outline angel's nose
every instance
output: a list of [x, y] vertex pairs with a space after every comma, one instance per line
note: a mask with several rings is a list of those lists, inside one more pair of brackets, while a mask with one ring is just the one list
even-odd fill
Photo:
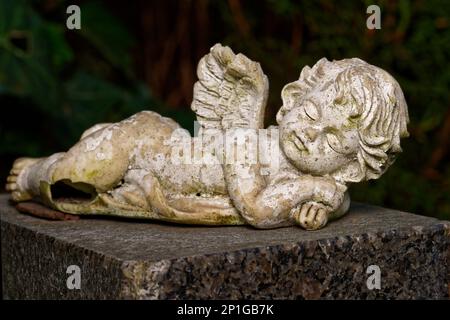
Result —
[[305, 131], [306, 136], [307, 136], [310, 141], [315, 141], [318, 136], [320, 131], [314, 128], [307, 128]]

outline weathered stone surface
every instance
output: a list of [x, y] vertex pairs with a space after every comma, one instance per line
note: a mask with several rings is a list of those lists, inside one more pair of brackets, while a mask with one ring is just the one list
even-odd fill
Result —
[[[8, 196], [0, 196], [1, 223], [2, 279], [4, 298], [11, 299], [49, 298], [128, 299], [235, 298], [325, 298], [330, 299], [365, 298], [448, 298], [447, 277], [447, 258], [449, 225], [435, 219], [377, 207], [353, 203], [349, 215], [319, 231], [305, 231], [297, 227], [268, 230], [256, 230], [249, 227], [195, 227], [126, 220], [114, 220], [103, 218], [86, 218], [76, 221], [48, 221], [19, 213], [7, 202]], [[381, 290], [369, 290], [366, 285], [367, 277], [366, 268], [374, 263], [381, 268]], [[69, 290], [66, 285], [68, 265], [78, 265], [81, 269], [81, 290]]]

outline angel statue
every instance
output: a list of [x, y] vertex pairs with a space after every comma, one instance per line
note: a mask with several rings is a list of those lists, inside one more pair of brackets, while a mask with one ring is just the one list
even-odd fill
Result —
[[[105, 215], [152, 219], [185, 224], [218, 225], [240, 225], [245, 224], [264, 229], [296, 225], [308, 230], [323, 228], [329, 221], [345, 215], [349, 208], [350, 200], [347, 190], [348, 184], [380, 177], [394, 161], [397, 154], [401, 151], [400, 138], [407, 136], [408, 110], [402, 91], [396, 80], [385, 71], [356, 58], [330, 62], [323, 57], [312, 68], [304, 66], [297, 81], [287, 84], [281, 92], [283, 104], [276, 116], [277, 126], [270, 127], [279, 133], [271, 136], [279, 150], [278, 155], [270, 153], [269, 159], [244, 162], [227, 161], [188, 163], [171, 161], [174, 147], [179, 147], [180, 140], [173, 137], [191, 135], [171, 119], [150, 111], [140, 112], [121, 122], [97, 124], [83, 133], [79, 141], [67, 152], [57, 153], [45, 158], [19, 158], [14, 162], [6, 187], [15, 202], [36, 200], [53, 210], [74, 215]], [[263, 119], [268, 93], [268, 80], [259, 63], [252, 61], [242, 54], [236, 54], [228, 47], [217, 44], [199, 62], [197, 71], [198, 79], [194, 87], [192, 109], [195, 113], [206, 143], [219, 133], [227, 133], [227, 140], [237, 145], [242, 133], [264, 129]], [[248, 149], [258, 143], [257, 139], [247, 139], [243, 137]], [[225, 147], [211, 154], [218, 158], [225, 152]], [[275, 169], [265, 170], [273, 162], [279, 163]], [[187, 150], [191, 150], [193, 140], [187, 140]], [[267, 157], [267, 152], [259, 146], [259, 152]]]

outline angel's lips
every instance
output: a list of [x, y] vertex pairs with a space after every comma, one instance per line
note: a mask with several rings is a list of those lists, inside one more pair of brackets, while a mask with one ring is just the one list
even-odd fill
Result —
[[292, 140], [291, 140], [299, 151], [308, 151], [307, 147], [305, 145], [301, 139], [294, 133], [292, 133]]

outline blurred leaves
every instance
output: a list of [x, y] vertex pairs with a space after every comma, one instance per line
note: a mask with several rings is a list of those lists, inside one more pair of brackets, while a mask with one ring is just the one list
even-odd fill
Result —
[[130, 33], [124, 28], [120, 20], [109, 13], [100, 2], [88, 2], [83, 5], [82, 16], [82, 28], [80, 31], [81, 35], [87, 39], [112, 65], [129, 73], [131, 72], [130, 67], [131, 60], [129, 52], [134, 43], [134, 40]]
[[[159, 106], [144, 85], [134, 79], [131, 69], [131, 60], [129, 52], [133, 43], [133, 38], [118, 20], [99, 2], [90, 2], [83, 5], [82, 16], [82, 28], [80, 32], [65, 30], [65, 3], [60, 1], [59, 14], [60, 21], [49, 21], [42, 18], [31, 1], [17, 0], [0, 0], [0, 108], [16, 108], [22, 110], [2, 110], [2, 114], [12, 116], [7, 121], [1, 121], [0, 132], [3, 141], [0, 145], [0, 153], [34, 156], [50, 153], [55, 148], [66, 149], [74, 143], [85, 129], [98, 122], [118, 121], [151, 105]], [[67, 38], [68, 32], [73, 32], [74, 41], [79, 48], [91, 48], [78, 55], [71, 46]], [[43, 137], [49, 139], [48, 144], [42, 142]]]

